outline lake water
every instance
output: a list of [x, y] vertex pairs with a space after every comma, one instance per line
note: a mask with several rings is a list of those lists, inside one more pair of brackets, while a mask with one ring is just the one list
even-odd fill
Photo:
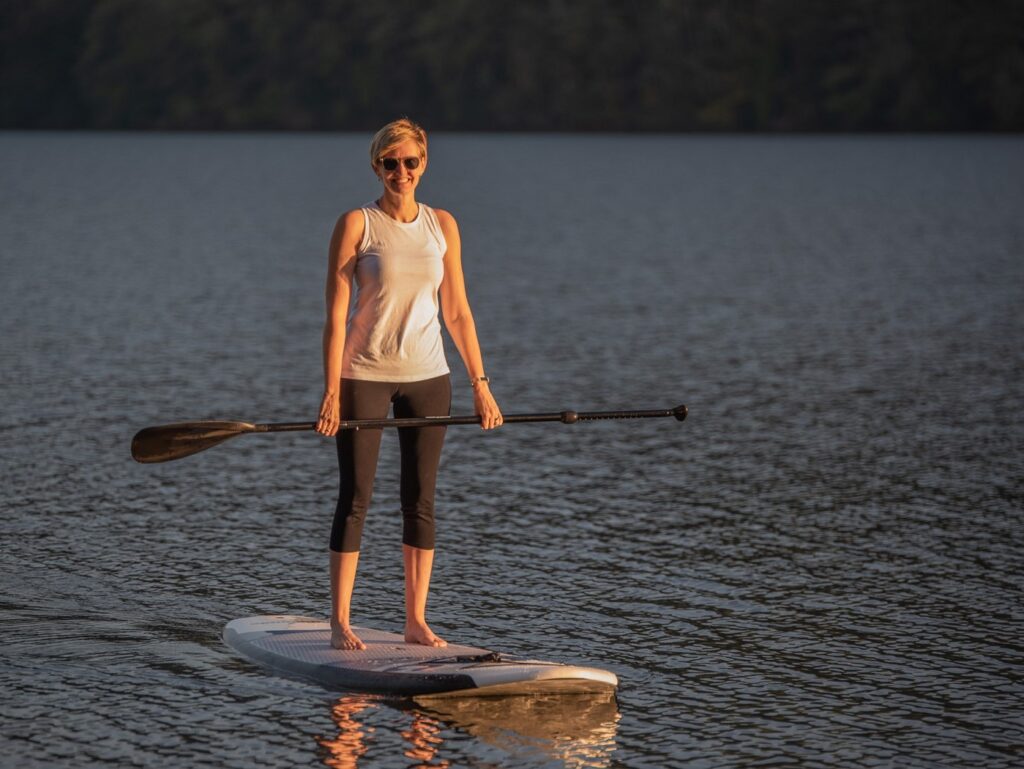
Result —
[[[0, 134], [0, 438], [3, 481], [0, 571], [0, 763], [5, 766], [664, 767], [1012, 767], [1024, 757], [1024, 428], [1024, 140], [1018, 137], [435, 136], [420, 198], [455, 212], [462, 230], [468, 286], [494, 390], [505, 412], [690, 407], [690, 419], [509, 426], [493, 433], [450, 428], [438, 487], [439, 541], [429, 616], [436, 631], [457, 642], [608, 668], [622, 679], [618, 702], [580, 698], [472, 700], [440, 708], [333, 691], [275, 676], [235, 655], [220, 639], [227, 620], [259, 613], [327, 614], [326, 545], [337, 483], [333, 444], [310, 433], [250, 436], [175, 463], [141, 466], [129, 459], [129, 439], [139, 427], [194, 418], [310, 421], [320, 401], [322, 296], [327, 240], [338, 212], [376, 197], [363, 135], [155, 135]], [[354, 622], [397, 631], [403, 622], [396, 440], [386, 435], [355, 596]], [[450, 344], [456, 413], [471, 412], [470, 389]]]

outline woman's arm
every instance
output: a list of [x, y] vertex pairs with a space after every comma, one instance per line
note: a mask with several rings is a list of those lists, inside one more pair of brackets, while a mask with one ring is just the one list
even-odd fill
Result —
[[361, 210], [353, 210], [342, 215], [336, 223], [329, 247], [329, 265], [326, 283], [326, 318], [323, 333], [324, 392], [317, 422], [316, 431], [324, 435], [336, 434], [340, 417], [340, 383], [348, 310], [352, 292], [352, 286], [358, 245], [362, 238], [365, 224]]
[[[466, 293], [461, 260], [461, 242], [456, 221], [448, 211], [437, 209], [436, 214], [447, 243], [447, 250], [444, 256], [444, 276], [439, 291], [442, 313], [446, 327], [460, 353], [471, 380], [485, 375], [484, 365], [473, 318]], [[475, 412], [481, 416], [481, 425], [485, 430], [502, 425], [503, 420], [500, 410], [491, 393], [488, 382], [473, 382]]]

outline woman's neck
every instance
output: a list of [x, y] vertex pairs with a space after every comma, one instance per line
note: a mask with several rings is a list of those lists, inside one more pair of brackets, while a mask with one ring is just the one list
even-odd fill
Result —
[[417, 217], [420, 210], [413, 194], [403, 195], [397, 195], [385, 191], [377, 201], [378, 207], [392, 218], [404, 223], [413, 222]]

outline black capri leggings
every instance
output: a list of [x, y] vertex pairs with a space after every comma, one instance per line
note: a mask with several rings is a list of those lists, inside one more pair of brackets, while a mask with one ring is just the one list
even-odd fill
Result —
[[[435, 540], [434, 503], [436, 477], [446, 430], [445, 425], [420, 428], [398, 428], [401, 458], [400, 500], [403, 519], [403, 543], [417, 548], [433, 549]], [[382, 428], [339, 431], [336, 438], [340, 477], [340, 490], [330, 538], [330, 549], [337, 552], [355, 552], [359, 550], [363, 526], [371, 498], [382, 432]], [[451, 387], [449, 374], [426, 380], [396, 383], [341, 379], [341, 419], [378, 419], [387, 417], [388, 407], [392, 403], [395, 418], [450, 415]]]

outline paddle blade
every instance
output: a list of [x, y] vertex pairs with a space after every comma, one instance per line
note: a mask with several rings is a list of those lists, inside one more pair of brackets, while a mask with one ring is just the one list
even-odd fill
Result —
[[198, 421], [196, 422], [178, 423], [144, 428], [133, 437], [131, 449], [133, 459], [142, 463], [158, 463], [177, 459], [197, 453], [244, 433], [256, 431], [255, 425], [242, 422], [220, 421]]

